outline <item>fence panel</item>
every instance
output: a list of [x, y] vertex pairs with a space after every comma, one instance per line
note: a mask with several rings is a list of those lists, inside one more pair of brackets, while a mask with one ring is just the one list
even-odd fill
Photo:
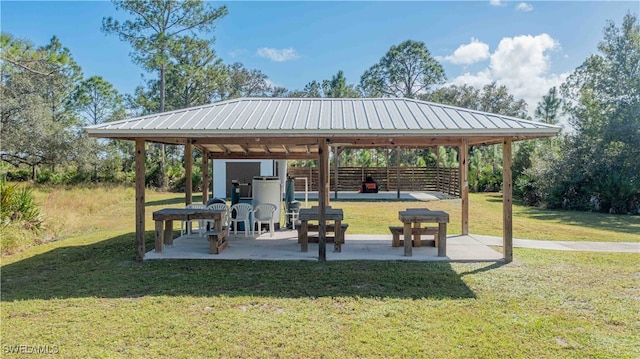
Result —
[[[459, 168], [406, 167], [399, 167], [399, 182], [396, 167], [338, 167], [338, 191], [358, 191], [361, 185], [367, 176], [371, 176], [379, 185], [380, 191], [397, 191], [399, 186], [401, 191], [437, 191], [456, 196], [460, 195]], [[307, 177], [310, 191], [318, 191], [318, 169], [314, 167], [288, 167], [288, 173], [292, 176], [298, 178]], [[334, 167], [330, 167], [330, 188], [332, 192], [335, 188]], [[301, 181], [295, 181], [295, 191], [304, 191], [304, 183]]]

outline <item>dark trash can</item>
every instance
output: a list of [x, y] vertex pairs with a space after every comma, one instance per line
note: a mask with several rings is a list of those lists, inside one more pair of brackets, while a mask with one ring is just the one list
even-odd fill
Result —
[[211, 198], [206, 202], [206, 206], [210, 206], [208, 205], [219, 203], [226, 204], [226, 201], [224, 199], [216, 198]]
[[298, 214], [300, 210], [301, 206], [301, 202], [296, 200], [293, 201], [288, 203], [287, 204], [287, 228], [292, 229], [296, 228], [298, 220], [294, 221], [293, 218], [297, 218], [297, 215], [291, 215], [291, 213], [295, 213]]

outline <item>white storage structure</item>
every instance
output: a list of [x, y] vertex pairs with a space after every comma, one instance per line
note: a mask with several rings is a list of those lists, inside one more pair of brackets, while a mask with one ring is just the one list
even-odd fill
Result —
[[281, 182], [279, 177], [274, 177], [259, 176], [253, 177], [252, 184], [252, 191], [253, 195], [252, 204], [255, 208], [258, 204], [265, 203], [270, 203], [276, 205], [277, 208], [273, 215], [273, 219], [276, 229], [279, 229], [280, 225], [281, 204], [282, 190]]

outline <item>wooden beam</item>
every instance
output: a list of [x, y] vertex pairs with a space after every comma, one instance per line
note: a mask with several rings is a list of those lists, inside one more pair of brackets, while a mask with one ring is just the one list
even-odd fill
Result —
[[135, 247], [136, 253], [135, 260], [139, 262], [143, 260], [145, 255], [145, 174], [145, 141], [141, 139], [136, 139], [135, 144], [135, 214], [136, 228]]
[[209, 152], [209, 159], [224, 159], [228, 160], [237, 159], [256, 159], [263, 160], [261, 159], [302, 160], [318, 160], [318, 154], [314, 152], [299, 152], [279, 153], [256, 153], [252, 152], [248, 154], [233, 152]]
[[386, 148], [399, 146], [405, 148], [422, 148], [431, 147], [435, 145], [440, 145], [459, 146], [461, 141], [459, 136], [413, 136], [405, 134], [398, 134], [393, 139], [388, 136], [371, 136], [361, 135], [347, 136], [337, 135], [331, 138], [331, 142], [346, 147], [369, 148]]
[[512, 212], [512, 143], [511, 138], [505, 136], [503, 143], [503, 251], [504, 259], [507, 263], [513, 261], [513, 235]]
[[319, 148], [319, 172], [318, 176], [319, 190], [318, 196], [319, 206], [319, 256], [318, 258], [320, 262], [326, 262], [326, 212], [328, 188], [327, 184], [328, 174], [328, 161], [329, 157], [328, 153], [329, 149], [326, 141], [320, 141]]
[[209, 164], [208, 157], [209, 155], [207, 150], [203, 148], [202, 153], [202, 202], [204, 205], [207, 201], [209, 196], [208, 190], [209, 184]]
[[312, 137], [306, 137], [292, 134], [290, 135], [282, 135], [278, 137], [258, 137], [258, 135], [247, 137], [248, 136], [238, 137], [231, 136], [211, 137], [195, 137], [191, 140], [193, 144], [200, 144], [204, 145], [209, 144], [236, 145], [244, 145], [248, 147], [259, 145], [290, 145], [292, 146], [317, 145], [318, 138]]
[[459, 174], [460, 189], [462, 210], [461, 218], [462, 226], [462, 235], [469, 235], [469, 183], [468, 179], [469, 163], [468, 164], [469, 157], [469, 150], [466, 138], [463, 138], [460, 148], [460, 156], [459, 163], [460, 167]]
[[185, 178], [186, 176], [185, 183], [185, 203], [188, 205], [192, 203], [192, 175], [193, 155], [192, 151], [193, 147], [189, 142], [185, 146]]
[[186, 133], [175, 133], [170, 136], [166, 134], [156, 134], [139, 137], [130, 133], [110, 133], [106, 134], [92, 133], [88, 135], [92, 137], [100, 137], [130, 140], [140, 139], [150, 143], [179, 144], [184, 144], [188, 141], [196, 145], [206, 144], [215, 145], [236, 145], [240, 144], [249, 145], [253, 144], [302, 146], [307, 145], [316, 145], [318, 136], [342, 147], [369, 148], [392, 148], [398, 146], [405, 148], [424, 148], [437, 145], [446, 146], [461, 146], [461, 138], [466, 137], [468, 146], [497, 144], [502, 142], [503, 137], [509, 137], [514, 141], [539, 138], [554, 137], [557, 133], [525, 133], [516, 131], [508, 132], [496, 132], [489, 134], [466, 133], [450, 134], [420, 134], [400, 132], [375, 135], [357, 134], [347, 134], [343, 131], [337, 130], [333, 133], [317, 134], [280, 133], [276, 136], [266, 136], [262, 134], [243, 135], [218, 133], [214, 134], [203, 134], [198, 132]]

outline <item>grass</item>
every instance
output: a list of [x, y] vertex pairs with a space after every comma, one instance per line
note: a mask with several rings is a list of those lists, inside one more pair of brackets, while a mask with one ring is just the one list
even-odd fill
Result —
[[[550, 240], [631, 242], [640, 242], [640, 216], [616, 215], [608, 215], [599, 213], [546, 210], [524, 206], [516, 203], [513, 207], [513, 234], [515, 238]], [[450, 214], [450, 222], [448, 226], [448, 234], [459, 234], [461, 230], [461, 201], [457, 199], [431, 202], [399, 201], [381, 202], [333, 201], [332, 206], [343, 208], [345, 215], [345, 222], [349, 223], [349, 233], [377, 234], [388, 233], [388, 225], [398, 225], [398, 211], [411, 207], [427, 207], [433, 210], [442, 210]], [[469, 229], [470, 233], [487, 235], [502, 236], [502, 198], [500, 194], [490, 193], [470, 194], [470, 202]]]
[[[635, 358], [640, 356], [640, 255], [515, 249], [515, 263], [478, 263], [343, 262], [175, 261], [133, 262], [133, 196], [129, 189], [99, 187], [83, 189], [37, 189], [36, 194], [48, 219], [58, 221], [61, 240], [30, 248], [18, 254], [2, 257], [1, 337], [4, 352], [10, 345], [55, 345], [62, 357], [260, 357], [332, 358], [357, 357], [554, 357]], [[551, 212], [551, 218], [542, 218], [545, 212], [515, 206], [516, 217], [526, 216], [520, 230], [529, 235], [536, 226], [550, 232], [546, 239], [568, 239], [561, 226], [586, 233], [583, 238], [603, 239], [580, 222], [600, 221], [606, 234], [627, 239], [639, 223], [632, 217], [598, 215], [574, 216], [570, 213]], [[344, 210], [352, 232], [375, 233], [370, 221], [397, 220], [392, 214], [381, 214], [417, 205], [405, 202], [363, 203], [333, 202]], [[502, 215], [498, 196], [488, 195], [471, 196], [471, 232], [478, 233], [484, 226], [474, 213], [498, 222]], [[181, 204], [180, 194], [147, 192], [147, 217], [157, 208]], [[437, 203], [446, 207], [455, 222], [457, 202]], [[147, 248], [152, 248], [152, 222], [148, 219]], [[372, 215], [368, 218], [348, 217], [357, 210]], [[385, 231], [388, 223], [378, 224]]]

